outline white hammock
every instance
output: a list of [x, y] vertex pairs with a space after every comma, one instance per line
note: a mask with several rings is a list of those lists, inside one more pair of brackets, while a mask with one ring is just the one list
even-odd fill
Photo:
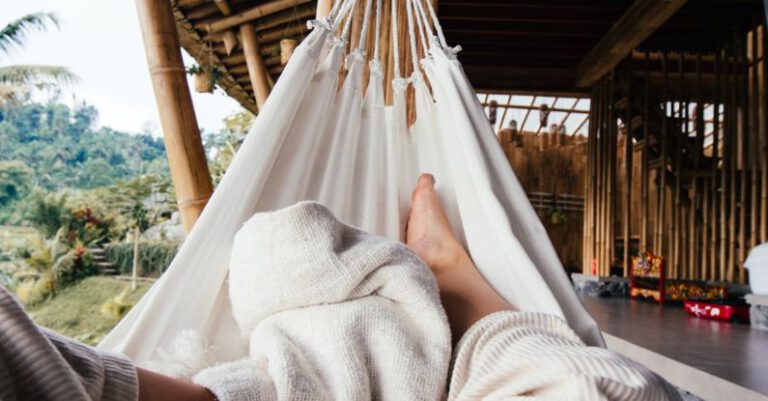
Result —
[[[590, 345], [604, 345], [598, 329], [575, 294], [544, 229], [497, 142], [489, 122], [452, 49], [447, 46], [430, 1], [407, 0], [407, 14], [412, 54], [417, 52], [416, 28], [429, 57], [420, 62], [427, 77], [422, 77], [419, 67], [409, 79], [394, 78], [394, 106], [385, 106], [378, 40], [382, 0], [367, 0], [360, 44], [364, 44], [370, 18], [375, 13], [375, 46], [368, 89], [363, 97], [361, 86], [365, 56], [362, 49], [356, 49], [346, 56], [347, 77], [338, 92], [339, 73], [356, 0], [338, 1], [327, 19], [309, 22], [314, 29], [297, 48], [233, 162], [166, 273], [99, 346], [104, 349], [125, 354], [143, 367], [158, 356], [158, 350], [169, 348], [180, 333], [191, 329], [203, 334], [213, 349], [213, 360], [222, 361], [245, 356], [246, 349], [232, 316], [225, 283], [234, 234], [255, 212], [279, 209], [303, 200], [317, 200], [329, 207], [341, 220], [371, 232], [402, 241], [411, 191], [420, 172], [433, 172], [455, 235], [463, 242], [484, 277], [506, 299], [521, 310], [543, 312], [565, 317], [574, 330]], [[409, 128], [406, 121], [405, 90], [409, 84], [415, 87], [417, 121]], [[397, 14], [392, 17], [394, 52], [397, 56]], [[348, 14], [341, 37], [335, 37], [335, 30]], [[399, 60], [395, 59], [395, 71], [399, 73]], [[415, 55], [411, 63], [420, 65]]]

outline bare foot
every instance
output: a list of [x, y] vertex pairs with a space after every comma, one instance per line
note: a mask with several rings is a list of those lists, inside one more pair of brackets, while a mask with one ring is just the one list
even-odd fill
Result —
[[439, 196], [434, 187], [434, 177], [430, 174], [422, 174], [419, 178], [412, 194], [411, 209], [407, 226], [406, 243], [430, 268], [436, 274], [441, 273], [448, 269], [452, 268], [469, 259], [468, 255], [461, 245], [453, 236], [450, 225], [441, 204]]
[[513, 308], [484, 279], [463, 247], [453, 236], [449, 223], [441, 204], [438, 193], [434, 190], [434, 177], [430, 174], [421, 174], [412, 195], [411, 210], [407, 226], [406, 243], [430, 268], [436, 276], [442, 302], [449, 320], [453, 337], [455, 342], [476, 322], [488, 314]]

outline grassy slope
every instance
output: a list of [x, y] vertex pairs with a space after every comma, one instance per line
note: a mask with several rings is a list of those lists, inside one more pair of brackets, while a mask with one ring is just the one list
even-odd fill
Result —
[[[77, 284], [61, 290], [55, 298], [44, 301], [27, 309], [34, 321], [38, 324], [70, 337], [92, 345], [97, 344], [118, 322], [105, 316], [100, 313], [101, 305], [109, 299], [121, 293], [130, 283], [112, 278], [95, 276], [87, 278]], [[149, 288], [150, 284], [140, 282], [137, 290], [129, 295], [128, 300], [135, 304]]]

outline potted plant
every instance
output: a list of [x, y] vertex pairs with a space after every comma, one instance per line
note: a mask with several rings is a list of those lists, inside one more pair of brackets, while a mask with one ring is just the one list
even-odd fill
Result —
[[210, 64], [208, 65], [200, 65], [196, 64], [186, 69], [187, 73], [195, 77], [195, 90], [199, 93], [212, 93], [216, 84], [222, 76], [221, 72], [218, 67]]

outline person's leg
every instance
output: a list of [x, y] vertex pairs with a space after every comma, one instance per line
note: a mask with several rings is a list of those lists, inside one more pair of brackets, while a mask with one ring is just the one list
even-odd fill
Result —
[[494, 312], [514, 309], [511, 305], [505, 300], [486, 282], [461, 244], [454, 238], [448, 221], [434, 186], [434, 177], [430, 174], [421, 174], [412, 195], [411, 211], [407, 225], [406, 244], [426, 263], [436, 276], [442, 302], [448, 316], [454, 341], [458, 341], [465, 332], [477, 321]]
[[461, 244], [453, 237], [431, 175], [425, 173], [419, 179], [412, 197], [412, 208], [408, 223], [406, 244], [423, 259], [436, 276], [441, 298], [450, 323], [454, 340], [462, 340], [456, 347], [449, 392], [449, 401], [469, 401], [491, 399], [510, 399], [520, 396], [542, 399], [585, 400], [600, 399], [611, 400], [678, 400], [679, 396], [669, 384], [646, 368], [626, 358], [602, 348], [587, 347], [562, 318], [541, 313], [518, 312], [486, 282]]

